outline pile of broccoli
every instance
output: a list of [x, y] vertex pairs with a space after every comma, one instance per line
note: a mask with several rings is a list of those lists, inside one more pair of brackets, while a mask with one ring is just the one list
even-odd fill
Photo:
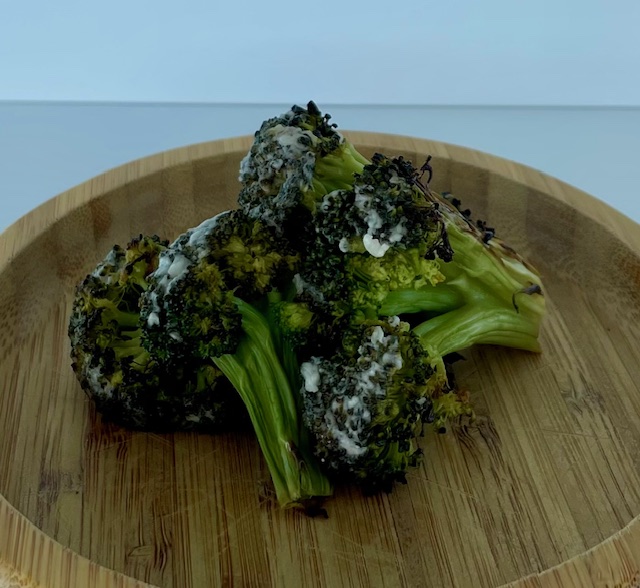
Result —
[[422, 458], [418, 440], [428, 426], [442, 433], [450, 422], [474, 415], [468, 394], [454, 386], [451, 365], [460, 352], [476, 344], [494, 344], [535, 352], [545, 305], [539, 273], [482, 222], [473, 222], [454, 197], [430, 190], [430, 160], [418, 170], [406, 159], [377, 153], [368, 160], [336, 130], [336, 125], [311, 102], [263, 123], [240, 167], [238, 207], [208, 219], [170, 243], [153, 236], [140, 236], [123, 248], [116, 246], [77, 287], [69, 327], [74, 372], [103, 418], [120, 425], [150, 431], [215, 431], [241, 429], [250, 421], [270, 473], [279, 505], [302, 507], [313, 515], [338, 482], [357, 484], [367, 493], [390, 490]]

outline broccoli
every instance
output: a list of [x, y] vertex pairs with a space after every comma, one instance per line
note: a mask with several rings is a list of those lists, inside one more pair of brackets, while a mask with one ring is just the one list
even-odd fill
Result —
[[299, 256], [274, 229], [238, 209], [219, 215], [182, 235], [161, 255], [158, 268], [149, 278], [151, 286], [144, 294], [141, 315], [146, 344], [151, 355], [179, 361], [189, 357], [215, 365], [231, 382], [244, 402], [273, 481], [277, 498], [281, 506], [314, 506], [320, 498], [332, 494], [331, 485], [313, 456], [300, 418], [298, 401], [282, 363], [269, 318], [270, 296], [289, 287]]
[[139, 304], [141, 296], [148, 288], [148, 275], [157, 268], [159, 255], [166, 250], [168, 243], [156, 237], [141, 236], [134, 239], [124, 248], [116, 245], [97, 266], [76, 288], [68, 329], [71, 345], [72, 366], [82, 387], [104, 419], [129, 428], [159, 432], [194, 430], [212, 432], [241, 426], [246, 417], [244, 408], [232, 387], [217, 367], [198, 361], [174, 364], [153, 360], [142, 344], [142, 333], [139, 323]]
[[407, 470], [419, 463], [421, 453], [416, 440], [425, 425], [434, 424], [440, 427], [451, 418], [473, 414], [467, 400], [449, 388], [444, 364], [441, 357], [427, 353], [420, 340], [399, 317], [390, 317], [386, 320], [366, 320], [356, 327], [356, 345], [346, 345], [330, 357], [314, 357], [301, 365], [304, 421], [314, 437], [316, 454], [328, 472], [337, 478], [357, 483], [368, 493], [391, 489], [395, 481], [404, 482]]
[[[356, 366], [366, 366], [376, 354], [362, 342], [362, 329], [374, 326], [386, 332], [380, 322], [398, 316], [411, 325], [411, 337], [434, 370], [429, 381], [433, 386], [429, 417], [440, 429], [448, 417], [469, 413], [468, 400], [460, 393], [452, 393], [446, 377], [449, 358], [474, 344], [497, 344], [539, 352], [538, 334], [545, 307], [539, 274], [483, 223], [472, 223], [457, 201], [433, 193], [420, 172], [432, 172], [428, 161], [419, 172], [404, 158], [375, 154], [369, 161], [345, 141], [341, 143], [334, 128], [312, 102], [306, 109], [295, 107], [284, 116], [265, 121], [240, 169], [243, 186], [238, 202], [250, 217], [263, 221], [291, 239], [300, 255], [292, 280], [293, 288], [272, 312], [273, 329], [284, 357], [296, 357], [284, 365], [302, 365], [305, 422], [312, 430], [324, 464], [340, 464], [331, 468], [344, 474], [344, 456], [355, 458], [364, 445], [353, 446], [354, 438], [344, 434], [344, 423], [353, 424], [348, 410], [334, 398], [354, 388], [362, 375]], [[376, 434], [393, 436], [404, 430], [402, 451], [395, 450], [386, 437], [378, 442], [394, 459], [381, 459], [377, 470], [367, 436], [358, 439], [368, 448], [365, 461], [346, 468], [373, 486], [375, 479], [384, 484], [406, 470], [415, 452], [410, 433], [395, 422], [376, 429]], [[404, 377], [395, 372], [380, 384], [391, 388]], [[327, 418], [339, 424], [336, 435], [326, 433]], [[414, 421], [424, 422], [424, 413]]]
[[313, 326], [317, 318], [315, 314], [307, 304], [302, 302], [294, 302], [284, 298], [280, 291], [274, 290], [267, 294], [268, 304], [267, 317], [275, 345], [283, 367], [294, 391], [298, 388], [300, 381], [300, 357], [299, 350], [307, 345], [309, 338], [313, 336]]
[[251, 217], [287, 233], [287, 227], [300, 231], [299, 222], [309, 221], [309, 212], [313, 213], [322, 197], [331, 191], [350, 187], [354, 173], [359, 173], [368, 161], [335, 129], [336, 125], [329, 123], [330, 115], [322, 114], [313, 102], [309, 102], [306, 109], [296, 105], [281, 116], [266, 120], [255, 134], [255, 138], [250, 150], [241, 162], [239, 178], [243, 186], [238, 198], [239, 207]]
[[454, 256], [449, 262], [436, 260], [443, 279], [433, 287], [428, 286], [391, 289], [378, 310], [382, 313], [430, 313], [429, 319], [416, 326], [415, 333], [436, 343], [441, 353], [445, 354], [461, 350], [475, 344], [493, 344], [535, 352], [540, 352], [539, 335], [541, 322], [546, 310], [540, 276], [535, 268], [496, 236], [493, 229], [487, 230], [485, 222], [473, 223], [445, 198], [430, 192], [430, 198], [438, 205], [445, 222], [447, 239]]
[[214, 430], [225, 424], [236, 426], [243, 415], [251, 422], [272, 479], [278, 502], [285, 507], [301, 506], [314, 515], [323, 497], [331, 495], [333, 482], [351, 480], [369, 492], [392, 489], [422, 457], [417, 439], [427, 425], [441, 431], [456, 418], [473, 415], [468, 394], [456, 389], [450, 363], [473, 344], [496, 344], [539, 352], [538, 334], [546, 306], [538, 272], [481, 221], [474, 222], [453, 196], [431, 191], [429, 159], [419, 171], [406, 159], [376, 154], [369, 160], [338, 132], [330, 117], [311, 102], [263, 122], [240, 166], [238, 209], [221, 213], [178, 237], [171, 245], [154, 237], [135, 238], [126, 249], [116, 248], [77, 289], [69, 330], [74, 368], [82, 385], [104, 415], [134, 428]]
[[346, 189], [336, 190], [324, 196], [315, 219], [316, 230], [329, 245], [337, 246], [341, 252], [366, 252], [375, 257], [381, 257], [396, 244], [407, 250], [416, 246], [425, 247], [425, 255], [438, 254], [440, 258], [449, 259], [451, 252], [442, 241], [444, 237], [444, 225], [437, 206], [428, 200], [414, 186], [411, 176], [407, 178], [406, 162], [402, 158], [390, 159], [377, 152], [359, 173], [354, 174], [351, 186]]
[[416, 170], [403, 158], [389, 159], [377, 153], [361, 174], [355, 174], [352, 189], [335, 191], [325, 196], [314, 218], [316, 233], [296, 282], [299, 286], [299, 298], [323, 309], [325, 315], [344, 321], [344, 317], [412, 315], [416, 333], [429, 339], [443, 356], [478, 343], [503, 345], [539, 352], [538, 333], [545, 307], [539, 276], [533, 268], [482, 223], [475, 225], [448, 199], [438, 196], [421, 183]]

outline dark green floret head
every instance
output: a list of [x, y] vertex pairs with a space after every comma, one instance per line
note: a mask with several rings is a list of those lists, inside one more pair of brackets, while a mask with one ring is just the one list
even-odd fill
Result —
[[349, 188], [352, 182], [354, 173], [360, 172], [367, 161], [336, 129], [336, 125], [330, 123], [330, 115], [322, 114], [314, 102], [309, 102], [306, 108], [295, 106], [282, 115], [265, 121], [255, 134], [254, 141], [248, 153], [241, 163], [239, 178], [243, 186], [238, 201], [241, 208], [249, 215], [283, 231], [292, 215], [296, 216], [296, 209], [303, 207], [313, 212], [324, 195], [334, 190]]
[[148, 276], [157, 269], [160, 257], [167, 249], [169, 243], [156, 237], [139, 236], [123, 248], [116, 245], [76, 289], [68, 330], [71, 346], [72, 365], [81, 386], [105, 420], [130, 428], [160, 432], [182, 430], [194, 430], [212, 432], [222, 430], [230, 423], [246, 422], [246, 413], [237, 396], [219, 370], [214, 366], [192, 361], [174, 364], [153, 359], [143, 344], [144, 336], [140, 323], [140, 300], [149, 287]]
[[395, 481], [403, 481], [408, 470], [419, 462], [421, 453], [416, 440], [425, 425], [434, 421], [434, 400], [448, 392], [446, 374], [441, 358], [429, 356], [407, 324], [392, 316], [387, 320], [367, 321], [355, 328], [359, 336], [359, 346], [345, 349], [332, 357], [314, 357], [300, 366], [303, 379], [302, 390], [304, 420], [314, 437], [316, 455], [331, 474], [339, 479], [349, 479], [361, 485], [366, 491], [389, 490]]

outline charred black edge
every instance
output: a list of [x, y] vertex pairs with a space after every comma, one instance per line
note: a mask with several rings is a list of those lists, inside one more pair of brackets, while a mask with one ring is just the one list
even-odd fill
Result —
[[513, 306], [517, 313], [519, 313], [519, 308], [515, 300], [516, 296], [520, 294], [532, 295], [537, 294], [543, 295], [542, 288], [537, 284], [532, 284], [532, 285], [514, 292], [512, 296], [512, 302]]

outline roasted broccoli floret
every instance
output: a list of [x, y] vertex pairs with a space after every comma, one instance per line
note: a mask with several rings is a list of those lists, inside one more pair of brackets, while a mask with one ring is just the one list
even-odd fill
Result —
[[157, 268], [159, 255], [167, 248], [168, 243], [156, 237], [139, 236], [123, 248], [116, 245], [88, 276], [77, 286], [69, 323], [72, 365], [81, 385], [104, 419], [129, 428], [160, 432], [193, 430], [212, 432], [241, 427], [246, 420], [246, 412], [235, 391], [216, 366], [200, 361], [174, 363], [152, 360], [142, 343], [143, 336], [139, 323], [139, 300], [148, 287], [147, 276]]
[[356, 174], [352, 189], [337, 191], [325, 197], [315, 216], [316, 235], [297, 279], [300, 299], [328, 309], [327, 316], [383, 316], [421, 314], [426, 320], [412, 319], [416, 333], [438, 339], [442, 354], [458, 351], [477, 343], [488, 343], [539, 351], [538, 334], [545, 307], [539, 275], [526, 261], [487, 230], [485, 224], [475, 225], [446, 199], [438, 196], [421, 183], [417, 170], [402, 158], [390, 159], [377, 154], [361, 174]]
[[278, 501], [283, 506], [307, 506], [332, 493], [332, 487], [311, 452], [300, 417], [297, 401], [275, 343], [269, 318], [270, 295], [290, 284], [298, 257], [283, 237], [262, 222], [252, 219], [240, 209], [224, 213], [187, 232], [162, 253], [158, 268], [150, 277], [151, 286], [145, 294], [142, 315], [149, 351], [162, 357], [208, 361], [222, 371], [231, 382], [244, 402], [273, 480]]
[[538, 272], [482, 222], [474, 222], [453, 196], [431, 191], [429, 159], [419, 171], [405, 158], [376, 154], [369, 160], [338, 132], [330, 117], [311, 102], [263, 122], [240, 166], [239, 209], [222, 213], [179, 236], [171, 245], [152, 236], [135, 239], [124, 249], [116, 247], [77, 290], [69, 327], [74, 368], [81, 383], [105, 417], [136, 429], [213, 431], [251, 421], [270, 473], [279, 504], [285, 507], [300, 506], [315, 514], [322, 498], [331, 495], [333, 482], [352, 481], [368, 492], [392, 489], [422, 457], [418, 439], [426, 425], [441, 431], [456, 418], [473, 415], [468, 395], [455, 387], [451, 362], [473, 344], [496, 344], [539, 352], [538, 336], [546, 305]]
[[536, 352], [540, 352], [539, 333], [546, 308], [540, 276], [534, 267], [486, 228], [484, 223], [474, 224], [446, 200], [431, 191], [429, 196], [438, 206], [445, 223], [447, 241], [453, 253], [451, 261], [435, 260], [441, 277], [430, 285], [421, 285], [417, 281], [407, 287], [396, 287], [398, 273], [391, 264], [379, 264], [370, 260], [366, 264], [375, 284], [394, 282], [379, 307], [380, 314], [405, 314], [426, 313], [428, 319], [416, 325], [415, 332], [421, 336], [429, 336], [431, 340], [438, 340], [438, 346], [443, 354], [462, 350], [475, 344], [493, 344]]
[[294, 106], [285, 114], [265, 121], [257, 132], [252, 146], [241, 164], [239, 178], [243, 186], [238, 199], [239, 206], [251, 217], [283, 231], [288, 227], [300, 230], [298, 223], [304, 219], [308, 220], [308, 212], [314, 212], [317, 205], [324, 195], [334, 190], [350, 187], [354, 173], [360, 172], [367, 161], [336, 129], [336, 125], [329, 123], [330, 115], [322, 114], [313, 102], [309, 102], [306, 108]]
[[427, 201], [403, 177], [395, 161], [377, 153], [361, 172], [355, 175], [350, 189], [337, 190], [325, 196], [313, 216], [313, 230], [305, 233], [306, 242], [302, 248], [304, 252], [294, 282], [297, 292], [293, 301], [307, 303], [316, 318], [306, 342], [309, 352], [323, 355], [325, 346], [331, 347], [343, 332], [351, 332], [350, 326], [365, 319], [400, 313], [380, 313], [380, 307], [391, 290], [434, 285], [444, 279], [436, 259], [449, 259], [450, 252], [437, 206]]
[[[474, 344], [497, 344], [539, 352], [538, 334], [545, 306], [538, 272], [498, 239], [484, 223], [472, 224], [453, 202], [431, 191], [421, 172], [432, 172], [428, 161], [419, 172], [403, 157], [390, 158], [376, 153], [369, 162], [345, 141], [341, 143], [333, 127], [311, 102], [306, 110], [295, 106], [288, 114], [265, 122], [241, 167], [242, 192], [238, 201], [247, 214], [292, 237], [301, 257], [295, 267], [291, 289], [271, 317], [285, 358], [293, 354], [302, 367], [306, 422], [313, 431], [324, 460], [337, 472], [343, 465], [345, 456], [350, 457], [349, 467], [364, 478], [371, 471], [370, 482], [393, 479], [396, 472], [405, 472], [416, 447], [406, 440], [416, 433], [395, 425], [385, 429], [386, 434], [405, 433], [401, 452], [385, 441], [378, 442], [394, 459], [378, 458], [369, 445], [370, 437], [363, 437], [368, 459], [353, 465], [364, 449], [345, 428], [362, 425], [362, 414], [352, 415], [362, 408], [351, 395], [348, 402], [334, 399], [356, 386], [372, 361], [372, 350], [361, 342], [362, 329], [376, 325], [376, 333], [384, 332], [387, 317], [400, 316], [412, 325], [411, 337], [433, 369], [429, 383], [442, 391], [430, 393], [429, 418], [440, 427], [447, 417], [468, 412], [468, 402], [461, 395], [447, 390], [445, 365], [453, 355]], [[392, 389], [404, 376], [388, 365], [382, 387]], [[334, 436], [326, 434], [326, 423], [337, 423]]]
[[416, 440], [426, 425], [436, 422], [440, 428], [448, 419], [472, 412], [468, 402], [449, 388], [444, 364], [439, 354], [429, 354], [407, 324], [395, 316], [385, 320], [364, 321], [357, 329], [356, 345], [347, 345], [330, 357], [313, 357], [302, 365], [303, 384], [301, 388], [304, 419], [315, 440], [315, 452], [325, 468], [338, 479], [352, 481], [362, 486], [366, 492], [389, 491], [395, 481], [404, 481], [408, 469], [418, 464], [421, 454]]
[[383, 257], [388, 250], [396, 245], [403, 250], [419, 247], [425, 249], [423, 254], [448, 259], [451, 253], [446, 246], [443, 221], [439, 214], [438, 206], [427, 200], [421, 192], [415, 188], [412, 177], [406, 178], [407, 171], [403, 159], [390, 159], [377, 152], [361, 172], [354, 174], [352, 185], [345, 189], [333, 191], [324, 197], [315, 217], [316, 232], [329, 244], [338, 247], [341, 252], [366, 252], [375, 257]]

